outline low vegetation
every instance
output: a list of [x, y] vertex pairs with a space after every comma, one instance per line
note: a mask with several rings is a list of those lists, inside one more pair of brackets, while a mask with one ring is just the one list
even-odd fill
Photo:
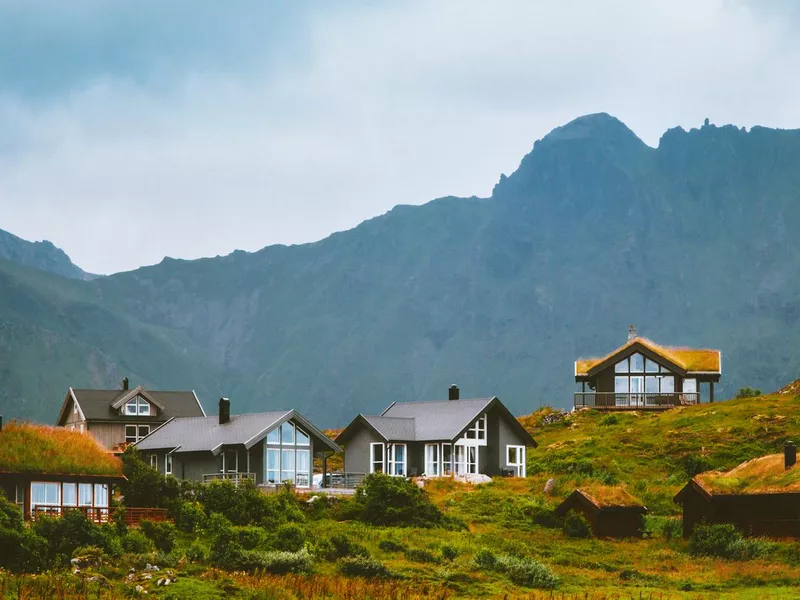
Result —
[[[672, 498], [692, 473], [735, 467], [736, 461], [775, 451], [798, 424], [799, 399], [787, 394], [677, 410], [661, 415], [621, 414], [611, 423], [598, 413], [565, 414], [548, 408], [525, 418], [541, 446], [529, 454], [529, 478], [501, 478], [477, 488], [446, 479], [429, 482], [423, 490], [408, 480], [371, 475], [355, 497], [297, 496], [287, 489], [266, 496], [251, 486], [217, 482], [202, 487], [154, 477], [132, 452], [124, 458], [129, 491], [167, 508], [176, 524], [148, 523], [129, 529], [119, 523], [97, 526], [74, 512], [59, 520], [43, 518], [28, 528], [15, 505], [0, 500], [0, 598], [45, 598], [53, 590], [52, 598], [116, 598], [137, 597], [210, 599], [237, 598], [249, 600], [325, 597], [332, 599], [499, 598], [564, 599], [657, 598], [796, 598], [800, 593], [800, 543], [748, 538], [731, 526], [701, 525], [688, 541], [682, 538], [682, 523]], [[611, 540], [594, 538], [586, 520], [577, 512], [560, 519], [553, 509], [578, 486], [605, 501], [625, 503], [632, 494], [651, 509], [644, 523], [645, 539]], [[626, 493], [603, 482], [610, 477], [625, 484]], [[746, 452], [727, 439], [733, 430]], [[546, 495], [544, 483], [553, 477], [556, 486]]]

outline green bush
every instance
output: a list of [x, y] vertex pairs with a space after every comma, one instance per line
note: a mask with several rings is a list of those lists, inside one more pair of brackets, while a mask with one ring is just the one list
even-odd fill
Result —
[[368, 550], [362, 545], [352, 541], [349, 537], [343, 534], [335, 534], [328, 539], [335, 552], [329, 558], [334, 559], [346, 557], [365, 556], [369, 556]]
[[459, 552], [455, 546], [451, 544], [443, 544], [441, 547], [442, 558], [447, 561], [452, 561], [458, 556]]
[[382, 550], [386, 552], [400, 552], [405, 551], [407, 547], [403, 544], [394, 540], [390, 539], [384, 539], [379, 542], [378, 547]]
[[338, 569], [343, 575], [350, 576], [358, 576], [372, 579], [377, 578], [387, 578], [391, 576], [390, 572], [387, 567], [372, 557], [366, 556], [354, 556], [352, 557], [344, 557], [338, 561]]
[[223, 515], [219, 513], [211, 513], [205, 522], [204, 528], [213, 538], [223, 532], [232, 531], [233, 524]]
[[304, 528], [296, 523], [285, 523], [277, 528], [273, 540], [273, 547], [278, 550], [289, 552], [298, 552], [304, 547], [306, 540], [306, 532]]
[[709, 461], [703, 457], [695, 454], [689, 454], [683, 458], [683, 473], [689, 478], [691, 478], [698, 474], [709, 470], [713, 467]]
[[153, 543], [157, 550], [167, 553], [171, 552], [175, 543], [176, 533], [176, 529], [175, 525], [169, 522], [155, 522], [147, 520], [143, 520], [140, 525], [141, 530]]
[[747, 560], [765, 555], [772, 549], [772, 545], [762, 540], [747, 540], [733, 524], [706, 524], [696, 525], [689, 539], [689, 549], [692, 554], [700, 556], [710, 556], [736, 560]]
[[479, 569], [486, 570], [493, 570], [496, 565], [497, 559], [494, 553], [490, 550], [486, 548], [480, 548], [475, 554], [473, 560], [475, 564]]
[[265, 537], [265, 532], [262, 528], [255, 526], [247, 526], [235, 529], [238, 543], [246, 550], [253, 550], [263, 542]]
[[746, 398], [757, 397], [762, 395], [762, 391], [757, 388], [745, 387], [741, 387], [736, 396], [738, 398]]
[[410, 548], [405, 551], [405, 557], [409, 560], [422, 563], [435, 563], [439, 562], [438, 557], [428, 550], [422, 549]]
[[122, 546], [125, 552], [133, 554], [143, 554], [153, 552], [155, 548], [151, 540], [141, 531], [137, 529], [130, 529], [122, 538]]
[[198, 502], [194, 501], [183, 500], [177, 502], [171, 512], [177, 528], [184, 533], [192, 533], [204, 527], [206, 520], [206, 514], [202, 505]]
[[208, 515], [220, 513], [235, 525], [257, 525], [267, 528], [271, 528], [288, 521], [302, 521], [304, 517], [294, 493], [285, 489], [276, 494], [267, 495], [258, 490], [252, 482], [246, 481], [237, 486], [229, 481], [215, 481], [198, 488], [197, 499]]
[[0, 568], [17, 573], [33, 573], [45, 570], [49, 565], [48, 550], [48, 541], [32, 529], [22, 526], [18, 528], [0, 527], [0, 547], [2, 551], [0, 555]]
[[604, 417], [600, 421], [600, 426], [606, 426], [617, 425], [620, 421], [617, 415], [610, 414]]
[[174, 478], [161, 476], [158, 471], [145, 462], [136, 446], [128, 446], [122, 456], [123, 472], [126, 478], [121, 484], [120, 488], [127, 506], [138, 507], [166, 507], [175, 502], [179, 493], [179, 484]]
[[496, 564], [496, 569], [501, 572], [505, 573], [514, 584], [527, 587], [543, 589], [551, 589], [556, 587], [559, 582], [559, 578], [547, 567], [541, 563], [531, 558], [522, 558], [507, 556], [498, 560]]
[[592, 531], [589, 523], [583, 514], [573, 511], [569, 511], [564, 519], [563, 528], [564, 534], [571, 538], [588, 538], [592, 536]]
[[384, 474], [374, 473], [366, 476], [356, 491], [355, 501], [360, 507], [358, 518], [364, 522], [376, 525], [410, 527], [433, 527], [442, 523], [442, 513], [430, 500], [427, 493], [410, 480], [402, 477], [391, 477]]
[[113, 526], [106, 526], [102, 528], [86, 517], [80, 510], [68, 510], [61, 518], [52, 518], [44, 516], [38, 517], [33, 526], [34, 532], [46, 540], [48, 560], [53, 561], [57, 564], [66, 565], [76, 548], [83, 546], [96, 546], [101, 548], [109, 554], [117, 553], [119, 549], [118, 539], [115, 544], [116, 534]]
[[313, 564], [312, 558], [310, 554], [307, 550], [303, 549], [297, 552], [292, 552], [280, 551], [263, 553], [263, 556], [260, 568], [270, 573], [276, 574], [299, 573], [306, 573], [310, 572]]
[[207, 550], [203, 544], [196, 539], [187, 549], [185, 554], [188, 561], [195, 563], [205, 563], [208, 559], [208, 554]]

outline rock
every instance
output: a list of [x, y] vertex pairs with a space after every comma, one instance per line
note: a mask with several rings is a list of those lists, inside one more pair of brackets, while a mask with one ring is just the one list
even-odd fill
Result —
[[152, 574], [148, 573], [144, 575], [143, 574], [143, 579], [146, 580], [148, 580], [152, 579]]
[[553, 492], [556, 486], [556, 482], [554, 478], [550, 478], [546, 483], [544, 489], [544, 493], [549, 496], [552, 495]]
[[474, 485], [481, 485], [492, 481], [491, 477], [484, 474], [465, 474], [463, 475], [456, 475], [454, 478], [455, 480]]
[[135, 589], [136, 593], [141, 594], [146, 594], [148, 593], [142, 585], [137, 585]]

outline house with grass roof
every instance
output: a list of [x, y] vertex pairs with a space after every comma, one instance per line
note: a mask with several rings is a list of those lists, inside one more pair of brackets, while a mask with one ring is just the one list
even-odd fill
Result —
[[556, 509], [555, 513], [563, 518], [571, 511], [581, 514], [586, 518], [596, 538], [633, 538], [642, 536], [643, 526], [643, 518], [648, 512], [641, 502], [622, 487], [618, 486], [589, 485], [577, 489], [564, 500]]
[[504, 474], [525, 477], [527, 448], [538, 444], [497, 397], [461, 399], [459, 389], [455, 384], [449, 388], [447, 400], [414, 402], [394, 402], [379, 415], [359, 415], [336, 437], [336, 442], [344, 447], [344, 468], [347, 473], [364, 474], [379, 472], [402, 477], [459, 475], [468, 479], [476, 475], [494, 476]]
[[626, 343], [607, 355], [597, 358], [582, 358], [575, 361], [574, 372], [575, 380], [581, 389], [574, 394], [574, 408], [595, 408], [603, 410], [663, 410], [682, 405], [694, 405], [700, 403], [703, 388], [707, 388], [706, 397], [710, 403], [714, 401], [714, 384], [719, 382], [721, 375], [721, 352], [716, 349], [701, 349], [661, 345], [639, 335], [631, 324]]
[[784, 452], [765, 456], [747, 461], [727, 472], [714, 471], [699, 474], [692, 478], [675, 497], [674, 501], [682, 506], [684, 536], [689, 537], [695, 526], [703, 522], [733, 524], [746, 535], [782, 538], [787, 537], [800, 538], [800, 469], [796, 462], [796, 445], [789, 441], [784, 446]]
[[91, 389], [69, 388], [62, 404], [56, 425], [81, 432], [89, 432], [108, 449], [120, 453], [129, 445], [141, 440], [158, 427], [171, 419], [181, 417], [206, 417], [205, 412], [196, 394], [192, 390], [176, 391], [164, 391], [148, 390], [139, 385], [131, 389], [127, 377], [122, 380], [121, 389]]
[[35, 519], [38, 515], [60, 516], [69, 510], [79, 510], [96, 522], [107, 522], [110, 517], [110, 501], [114, 486], [124, 481], [121, 461], [100, 445], [94, 437], [60, 427], [54, 427], [13, 421], [4, 426], [0, 423], [0, 487], [8, 498], [20, 507], [26, 520]]

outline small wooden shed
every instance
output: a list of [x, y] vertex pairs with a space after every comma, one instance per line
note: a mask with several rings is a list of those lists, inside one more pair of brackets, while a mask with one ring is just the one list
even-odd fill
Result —
[[598, 485], [579, 488], [569, 495], [556, 510], [556, 515], [565, 516], [570, 510], [583, 514], [589, 523], [595, 536], [602, 538], [625, 538], [642, 537], [642, 518], [648, 512], [646, 507], [638, 500], [623, 488], [618, 486], [602, 486]]
[[682, 505], [684, 537], [689, 537], [696, 525], [702, 522], [715, 523], [728, 523], [737, 526], [745, 535], [783, 538], [787, 537], [800, 538], [800, 471], [795, 462], [796, 451], [793, 444], [787, 443], [785, 453], [769, 455], [748, 461], [727, 472], [707, 472], [696, 476], [675, 496], [674, 501]]

